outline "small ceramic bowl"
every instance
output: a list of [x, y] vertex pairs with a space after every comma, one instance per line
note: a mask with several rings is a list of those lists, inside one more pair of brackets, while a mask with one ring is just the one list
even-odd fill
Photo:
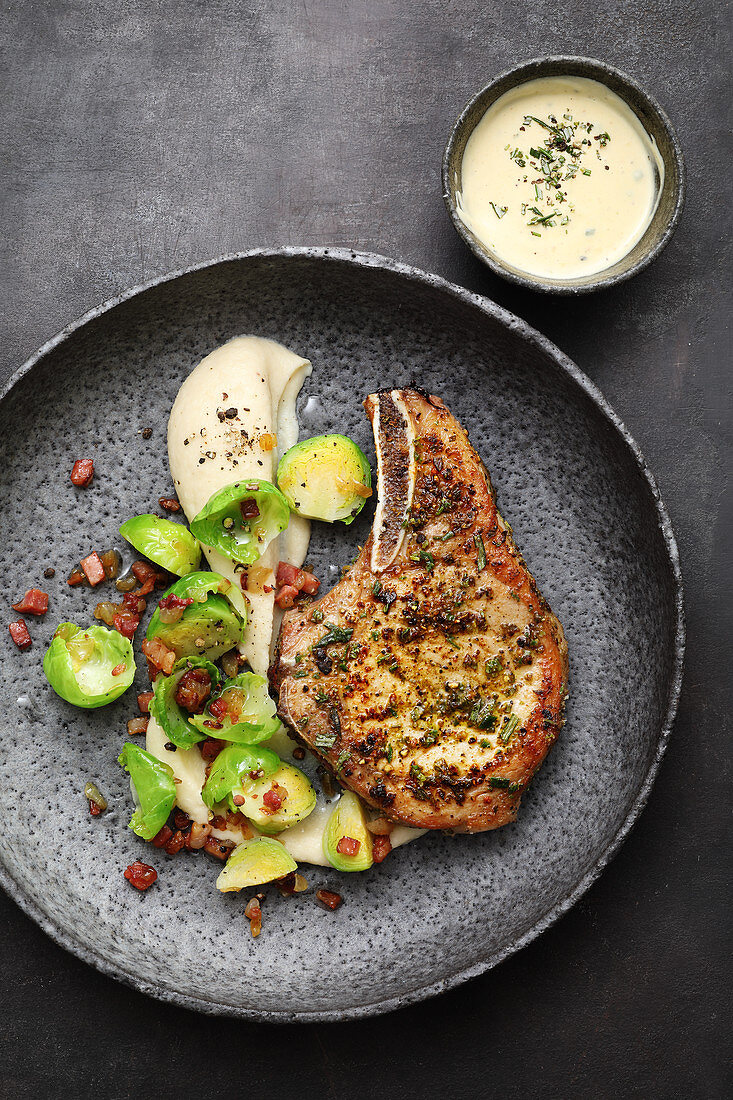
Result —
[[[672, 236], [683, 208], [685, 191], [685, 171], [681, 148], [669, 120], [659, 104], [630, 77], [601, 61], [576, 56], [553, 56], [527, 61], [503, 73], [476, 94], [465, 107], [452, 129], [444, 154], [442, 174], [444, 199], [455, 228], [474, 254], [495, 273], [526, 288], [551, 293], [571, 295], [597, 290], [622, 282], [646, 267], [661, 252]], [[555, 280], [530, 274], [511, 266], [483, 243], [464, 223], [458, 214], [456, 196], [462, 186], [462, 161], [467, 141], [489, 107], [503, 94], [530, 80], [551, 76], [577, 76], [596, 80], [611, 89], [632, 109], [647, 132], [655, 141], [664, 164], [664, 178], [660, 199], [649, 226], [632, 250], [611, 267], [581, 278]]]

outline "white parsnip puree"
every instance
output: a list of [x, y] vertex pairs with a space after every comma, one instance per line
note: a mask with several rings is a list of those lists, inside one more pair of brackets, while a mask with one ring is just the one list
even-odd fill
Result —
[[[298, 441], [295, 400], [312, 367], [309, 361], [271, 340], [253, 336], [236, 337], [207, 355], [182, 384], [172, 409], [168, 427], [169, 466], [177, 494], [189, 523], [217, 490], [247, 477], [275, 482], [278, 457]], [[311, 524], [292, 512], [289, 526], [248, 570], [246, 595], [249, 605], [249, 620], [240, 650], [253, 670], [266, 676], [280, 619], [275, 604], [275, 571], [280, 560], [301, 566], [307, 551]], [[171, 767], [176, 781], [177, 805], [195, 821], [205, 825], [213, 816], [200, 796], [206, 779], [206, 766], [198, 745], [187, 750], [167, 748], [168, 738], [156, 720], [150, 717], [145, 744], [150, 753]], [[315, 810], [302, 822], [277, 836], [298, 862], [328, 866], [321, 844], [326, 824], [339, 794], [329, 800], [319, 791]], [[293, 758], [294, 743], [284, 728], [265, 744], [287, 763], [293, 763], [314, 779], [317, 760], [308, 753], [305, 762]], [[205, 546], [204, 551], [211, 567], [239, 586], [241, 577], [232, 560]], [[389, 838], [394, 848], [420, 836], [425, 831], [396, 826]], [[244, 838], [240, 829], [212, 830], [218, 838], [238, 842]], [[254, 826], [248, 826], [247, 836], [258, 835]]]
[[664, 177], [664, 166], [654, 141], [629, 106], [604, 84], [587, 78], [555, 76], [530, 80], [499, 97], [485, 113], [468, 140], [462, 159], [460, 191], [456, 193], [457, 211], [463, 222], [498, 258], [516, 270], [545, 278], [570, 280], [603, 271], [621, 260], [642, 237], [656, 210]]
[[[236, 337], [206, 356], [182, 384], [170, 415], [168, 430], [169, 466], [178, 497], [190, 523], [215, 492], [241, 479], [255, 478], [274, 482], [278, 457], [297, 442], [298, 432], [295, 403], [302, 384], [311, 371], [311, 362], [271, 340], [253, 336]], [[274, 572], [280, 559], [301, 566], [307, 551], [310, 523], [293, 513], [286, 531], [272, 541], [256, 564], [249, 568], [246, 594], [251, 609], [241, 651], [254, 671], [265, 676], [268, 668], [275, 621]], [[231, 560], [206, 546], [202, 547], [212, 569], [239, 585], [241, 579]]]

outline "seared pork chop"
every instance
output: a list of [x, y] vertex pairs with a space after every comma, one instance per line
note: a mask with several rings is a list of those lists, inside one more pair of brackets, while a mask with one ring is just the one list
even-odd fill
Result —
[[272, 678], [279, 695], [279, 713], [285, 723], [346, 785], [390, 820], [419, 828], [476, 832], [514, 821], [522, 794], [562, 727], [567, 676], [567, 649], [562, 629], [540, 592], [497, 509], [488, 474], [462, 428], [440, 400], [412, 389], [371, 394], [364, 403], [374, 430], [378, 463], [378, 502], [372, 532], [351, 569], [322, 599], [285, 614]]

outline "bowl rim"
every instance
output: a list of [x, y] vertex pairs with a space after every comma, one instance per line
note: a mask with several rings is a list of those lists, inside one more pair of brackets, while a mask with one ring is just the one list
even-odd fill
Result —
[[528, 945], [575, 905], [602, 873], [638, 820], [646, 804], [668, 744], [677, 711], [682, 684], [686, 635], [683, 582], [678, 548], [670, 517], [655, 479], [636, 441], [598, 388], [567, 355], [539, 331], [486, 296], [471, 291], [440, 276], [382, 255], [340, 246], [279, 246], [254, 248], [198, 262], [134, 286], [92, 308], [48, 340], [15, 371], [0, 389], [0, 401], [46, 356], [89, 323], [142, 294], [177, 279], [223, 265], [262, 259], [317, 259], [391, 272], [425, 288], [433, 288], [499, 322], [518, 334], [551, 359], [579, 387], [624, 441], [650, 491], [672, 574], [675, 599], [675, 627], [669, 690], [656, 744], [634, 802], [606, 846], [570, 892], [509, 944], [446, 977], [384, 999], [341, 1010], [289, 1011], [257, 1010], [233, 1006], [169, 989], [140, 978], [105, 958], [91, 945], [75, 937], [69, 929], [58, 924], [30, 898], [0, 858], [0, 885], [20, 907], [53, 941], [105, 975], [162, 1002], [211, 1015], [274, 1023], [338, 1022], [375, 1016], [420, 1002], [457, 987], [486, 972]]
[[[442, 164], [442, 182], [443, 198], [455, 230], [477, 258], [497, 275], [524, 288], [544, 293], [571, 296], [596, 291], [620, 284], [643, 270], [657, 258], [671, 239], [683, 211], [686, 194], [686, 168], [680, 143], [669, 117], [655, 97], [624, 71], [602, 60], [581, 55], [552, 54], [529, 59], [504, 70], [486, 84], [468, 100], [453, 124], [443, 153]], [[568, 74], [595, 79], [609, 87], [608, 76], [638, 96], [650, 114], [654, 115], [668, 137], [677, 180], [674, 192], [674, 205], [664, 230], [654, 244], [645, 251], [634, 264], [624, 271], [606, 275], [601, 271], [587, 277], [583, 283], [542, 278], [510, 267], [487, 249], [464, 223], [458, 214], [450, 179], [450, 165], [456, 145], [468, 127], [470, 115], [478, 103], [487, 98], [484, 112], [498, 96], [491, 96], [491, 92], [514, 76], [523, 76], [512, 87], [546, 75], [562, 75], [563, 68], [568, 68]], [[618, 88], [610, 88], [636, 115], [633, 104]], [[573, 73], [572, 68], [593, 70]], [[668, 170], [664, 181], [671, 178]]]

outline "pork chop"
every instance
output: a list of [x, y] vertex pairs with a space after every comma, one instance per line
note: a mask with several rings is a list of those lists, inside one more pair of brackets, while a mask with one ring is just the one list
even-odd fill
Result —
[[364, 402], [374, 430], [378, 463], [378, 501], [371, 535], [344, 578], [324, 597], [284, 616], [272, 678], [279, 695], [279, 715], [295, 734], [348, 787], [392, 821], [419, 828], [478, 832], [515, 820], [521, 796], [563, 725], [567, 678], [567, 648], [562, 628], [541, 594], [497, 509], [489, 476], [461, 426], [438, 398], [411, 389], [372, 393]]

